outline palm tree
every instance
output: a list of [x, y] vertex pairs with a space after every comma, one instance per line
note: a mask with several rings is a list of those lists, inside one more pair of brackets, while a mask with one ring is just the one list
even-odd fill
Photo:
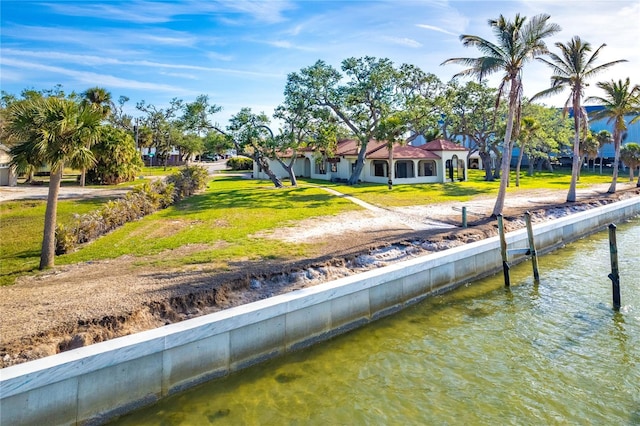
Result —
[[[629, 168], [630, 173], [629, 178], [630, 181], [633, 181], [634, 177], [634, 170], [640, 167], [640, 144], [632, 142], [628, 142], [625, 146], [621, 148], [620, 156], [622, 160]], [[640, 188], [640, 168], [639, 171], [638, 181], [636, 186]]]
[[82, 102], [89, 104], [93, 108], [99, 111], [103, 118], [107, 118], [111, 114], [112, 106], [113, 105], [110, 92], [103, 88], [99, 87], [94, 87], [88, 89], [82, 94], [83, 98]]
[[[82, 95], [83, 97], [82, 101], [83, 106], [88, 106], [97, 112], [101, 114], [102, 119], [106, 119], [111, 113], [112, 104], [111, 95], [106, 89], [99, 87], [93, 87], [86, 90]], [[72, 167], [81, 169], [80, 186], [85, 187], [86, 173], [87, 167], [90, 167], [93, 163], [93, 158], [79, 153], [79, 155], [75, 156], [70, 163]]]
[[628, 77], [624, 82], [620, 80], [616, 82], [612, 80], [609, 82], [600, 82], [596, 85], [605, 92], [605, 97], [592, 96], [586, 100], [600, 103], [604, 108], [595, 112], [592, 116], [595, 119], [607, 118], [607, 124], [613, 123], [614, 157], [613, 172], [612, 183], [607, 193], [615, 193], [618, 175], [618, 170], [620, 155], [620, 149], [623, 132], [627, 130], [627, 125], [625, 121], [625, 117], [631, 115], [635, 116], [630, 120], [630, 124], [640, 119], [640, 86], [636, 85], [632, 87]]
[[536, 15], [526, 24], [526, 18], [517, 14], [513, 21], [507, 20], [501, 15], [497, 20], [488, 20], [499, 43], [495, 44], [477, 36], [461, 34], [460, 38], [464, 46], [475, 46], [485, 55], [477, 58], [454, 58], [446, 60], [443, 64], [461, 64], [471, 67], [460, 72], [455, 76], [476, 76], [481, 81], [487, 76], [496, 72], [504, 72], [497, 96], [496, 107], [509, 84], [509, 109], [505, 134], [501, 167], [501, 178], [499, 191], [493, 211], [493, 215], [500, 215], [503, 209], [509, 178], [514, 122], [519, 123], [520, 119], [522, 89], [522, 69], [527, 61], [549, 52], [543, 39], [560, 31], [560, 27], [555, 24], [548, 23], [550, 16], [545, 14]]
[[[580, 152], [581, 163], [585, 164], [588, 171], [588, 164], [589, 160], [594, 160], [594, 172], [595, 170], [595, 158], [597, 158], [599, 147], [599, 143], [598, 141], [591, 131], [587, 131], [587, 134], [581, 139], [580, 144], [579, 152]], [[578, 174], [578, 181], [580, 177], [580, 173]]]
[[394, 148], [395, 144], [404, 144], [404, 138], [401, 136], [407, 131], [408, 121], [404, 119], [400, 113], [391, 115], [380, 122], [377, 130], [374, 134], [375, 138], [380, 141], [386, 141], [386, 145], [388, 152], [388, 166], [387, 170], [388, 180], [388, 189], [392, 191], [393, 185], [393, 178], [395, 174], [395, 170], [393, 162]]
[[600, 174], [602, 174], [603, 160], [602, 152], [602, 148], [607, 144], [612, 142], [612, 136], [610, 132], [606, 130], [601, 130], [601, 131], [597, 133], [595, 137], [598, 142], [599, 146], [598, 150], [600, 159]]
[[11, 150], [20, 156], [29, 153], [50, 166], [51, 172], [45, 217], [40, 269], [54, 266], [55, 244], [55, 232], [58, 194], [65, 162], [72, 161], [79, 156], [92, 156], [88, 146], [98, 137], [100, 126], [101, 114], [94, 110], [71, 100], [55, 97], [31, 99], [16, 103], [8, 109], [8, 132], [19, 141]]
[[587, 80], [614, 65], [621, 62], [626, 62], [626, 60], [619, 60], [606, 63], [598, 66], [594, 65], [601, 50], [607, 44], [603, 44], [588, 58], [588, 54], [592, 51], [591, 46], [588, 42], [583, 42], [578, 36], [574, 36], [566, 45], [559, 42], [555, 44], [561, 51], [560, 56], [550, 52], [551, 61], [543, 58], [537, 58], [552, 68], [551, 87], [535, 95], [532, 99], [557, 94], [567, 88], [571, 89], [570, 95], [565, 104], [565, 115], [571, 105], [574, 118], [574, 137], [572, 171], [571, 183], [567, 197], [567, 202], [576, 202], [576, 186], [580, 165], [580, 156], [579, 151], [581, 124], [581, 120], [586, 120], [586, 113], [581, 105], [584, 90]]
[[[519, 153], [516, 166], [516, 187], [519, 187], [520, 181], [520, 169], [522, 160], [527, 144], [531, 142], [537, 136], [541, 129], [540, 125], [535, 118], [531, 117], [523, 117], [519, 134], [521, 140]], [[533, 161], [531, 157], [529, 157], [529, 161]]]

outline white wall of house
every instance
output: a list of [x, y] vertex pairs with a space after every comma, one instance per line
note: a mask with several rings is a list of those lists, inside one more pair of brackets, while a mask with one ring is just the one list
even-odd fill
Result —
[[[454, 181], [467, 180], [468, 173], [467, 162], [468, 151], [442, 151], [437, 153], [443, 158], [434, 160], [416, 159], [394, 159], [394, 172], [393, 184], [443, 183], [452, 181], [446, 168], [446, 162], [455, 158], [463, 165], [462, 175], [454, 171]], [[303, 158], [298, 158], [294, 165], [294, 171], [297, 177], [308, 177], [315, 179], [329, 181], [339, 179], [345, 180], [350, 177], [353, 166], [358, 158], [354, 156], [339, 157], [339, 161], [335, 163], [327, 161], [318, 164], [311, 153], [305, 153]], [[366, 159], [360, 177], [361, 181], [366, 182], [386, 184], [388, 180], [386, 169], [387, 160]], [[276, 160], [269, 160], [270, 168], [279, 179], [288, 178], [288, 174]], [[430, 176], [426, 175], [421, 176], [420, 167], [426, 162], [432, 162], [435, 174]], [[254, 162], [253, 177], [260, 179], [268, 179], [267, 174], [260, 170], [258, 164]], [[384, 163], [384, 176], [376, 176], [374, 162]]]

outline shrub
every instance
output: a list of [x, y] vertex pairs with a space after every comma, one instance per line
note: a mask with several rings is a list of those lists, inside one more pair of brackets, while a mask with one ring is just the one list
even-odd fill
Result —
[[57, 256], [58, 255], [66, 253], [72, 250], [75, 246], [75, 242], [76, 238], [73, 230], [68, 228], [61, 224], [58, 224], [55, 232], [56, 248], [55, 252]]
[[70, 252], [75, 246], [95, 239], [131, 221], [139, 219], [160, 209], [164, 209], [179, 200], [192, 195], [206, 186], [208, 176], [206, 168], [196, 166], [194, 167], [187, 167], [168, 177], [165, 182], [160, 180], [134, 188], [122, 198], [109, 201], [100, 209], [83, 215], [75, 215], [73, 224], [67, 227], [61, 224], [56, 226], [56, 254], [62, 254]]
[[208, 173], [206, 169], [200, 166], [187, 166], [178, 173], [168, 176], [167, 183], [174, 185], [173, 201], [176, 202], [192, 195], [196, 192], [205, 188], [208, 178]]
[[137, 173], [140, 171], [143, 164], [139, 153], [135, 147], [135, 143], [133, 137], [124, 130], [114, 128], [110, 126], [104, 126], [102, 134], [100, 139], [91, 149], [96, 159], [95, 165], [87, 171], [87, 180], [93, 183], [111, 185], [134, 180]]
[[226, 164], [229, 169], [236, 170], [253, 170], [253, 160], [247, 157], [236, 156], [238, 157], [233, 157], [228, 160]]

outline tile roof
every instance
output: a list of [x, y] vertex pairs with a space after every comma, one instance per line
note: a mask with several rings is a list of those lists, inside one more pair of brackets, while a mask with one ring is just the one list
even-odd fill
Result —
[[[395, 145], [393, 151], [393, 159], [440, 159], [441, 157], [431, 151], [425, 150], [409, 145]], [[372, 153], [367, 155], [367, 159], [382, 159], [387, 160], [389, 156], [388, 148], [387, 148], [386, 143], [384, 146]]]
[[423, 145], [419, 146], [419, 148], [430, 151], [468, 151], [468, 149], [462, 146], [448, 140], [444, 139], [437, 139], [427, 143]]

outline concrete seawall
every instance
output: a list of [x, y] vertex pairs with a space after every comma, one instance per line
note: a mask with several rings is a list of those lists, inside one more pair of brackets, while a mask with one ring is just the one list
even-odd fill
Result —
[[[392, 313], [436, 293], [444, 292], [502, 269], [498, 237], [480, 241], [257, 302], [140, 333], [115, 339], [0, 370], [0, 425], [41, 424], [98, 424], [116, 416], [207, 380], [225, 375], [287, 352], [308, 346]], [[619, 221], [640, 214], [640, 196], [533, 226], [538, 252], [546, 252]], [[528, 248], [526, 229], [506, 234], [509, 248]]]

